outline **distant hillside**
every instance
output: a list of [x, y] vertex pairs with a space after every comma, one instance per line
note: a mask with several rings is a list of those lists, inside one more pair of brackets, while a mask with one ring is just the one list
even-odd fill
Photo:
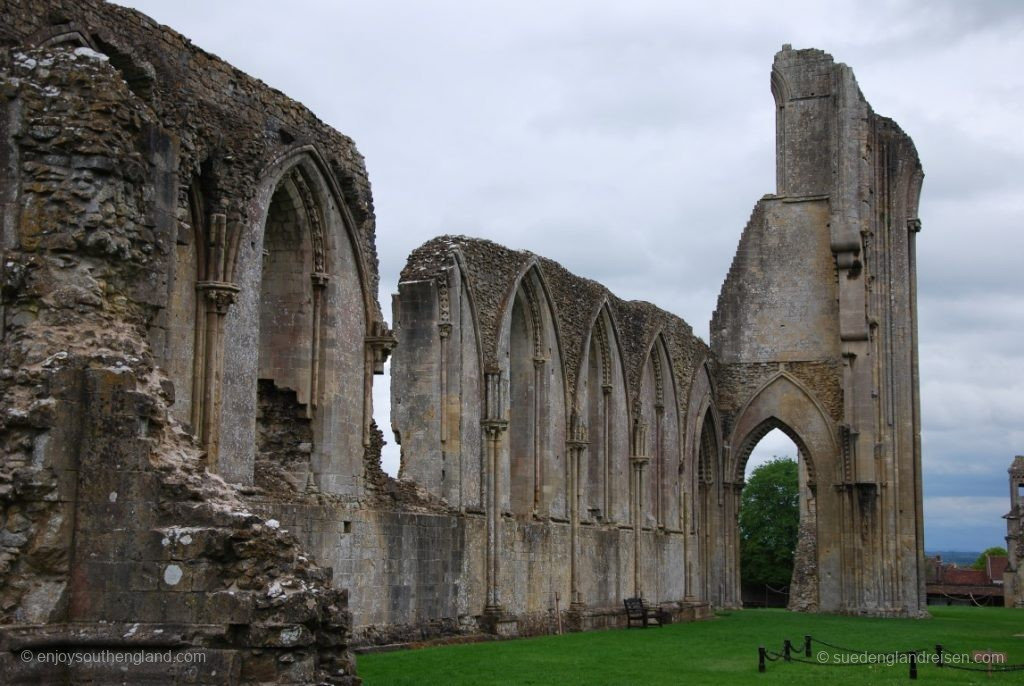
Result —
[[944, 563], [954, 563], [960, 566], [968, 566], [974, 563], [981, 553], [980, 551], [975, 552], [955, 551], [926, 551], [926, 556], [931, 556], [940, 555]]

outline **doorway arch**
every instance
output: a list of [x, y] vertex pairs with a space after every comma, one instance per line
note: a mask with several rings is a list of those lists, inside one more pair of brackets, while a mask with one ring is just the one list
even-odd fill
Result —
[[[806, 492], [812, 500], [803, 508], [796, 563], [805, 571], [798, 580], [800, 587], [790, 592], [801, 595], [800, 609], [826, 608], [819, 596], [819, 581], [823, 578], [840, 578], [842, 545], [837, 534], [841, 515], [836, 498], [829, 498], [826, 503], [817, 503], [817, 489], [831, 489], [841, 481], [841, 461], [832, 423], [819, 402], [798, 380], [782, 371], [763, 383], [741, 409], [730, 433], [729, 446], [730, 459], [726, 472], [730, 487], [725, 489], [723, 522], [728, 529], [724, 537], [728, 567], [737, 571], [720, 598], [722, 606], [737, 607], [742, 605], [738, 519], [739, 507], [746, 466], [754, 447], [772, 430], [779, 429], [792, 440], [798, 451], [798, 460], [806, 470]], [[841, 598], [829, 598], [829, 604], [841, 605]]]

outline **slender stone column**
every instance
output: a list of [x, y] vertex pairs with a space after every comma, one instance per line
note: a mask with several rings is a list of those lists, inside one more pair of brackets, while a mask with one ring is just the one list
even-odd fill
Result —
[[487, 551], [486, 568], [487, 597], [484, 614], [496, 617], [502, 614], [502, 610], [499, 587], [499, 571], [501, 524], [499, 474], [500, 441], [508, 426], [508, 422], [503, 419], [484, 420], [483, 425], [486, 436], [486, 450], [485, 465], [487, 485]]
[[579, 548], [580, 507], [582, 498], [580, 477], [582, 466], [588, 445], [587, 428], [580, 423], [578, 414], [574, 409], [570, 419], [569, 439], [567, 443], [567, 452], [569, 456], [570, 472], [570, 514], [571, 536], [570, 577], [571, 582], [570, 609], [578, 611], [582, 608], [582, 600], [579, 588]]
[[441, 400], [440, 407], [440, 440], [442, 444], [442, 452], [445, 453], [445, 447], [448, 437], [448, 347], [452, 326], [450, 322], [443, 322], [438, 324], [440, 355], [440, 396]]
[[225, 203], [221, 202], [208, 218], [203, 244], [195, 247], [203, 252], [203, 271], [196, 285], [198, 305], [196, 344], [193, 379], [193, 427], [207, 454], [208, 464], [213, 471], [218, 471], [219, 432], [221, 401], [221, 379], [223, 368], [223, 322], [239, 291], [239, 287], [230, 281], [233, 269], [235, 245], [232, 237], [238, 234], [236, 225], [228, 226]]
[[643, 597], [641, 565], [643, 517], [643, 469], [649, 461], [647, 454], [647, 427], [642, 418], [638, 402], [637, 404], [634, 422], [632, 446], [630, 461], [632, 472], [633, 510], [632, 519], [634, 539], [634, 597]]
[[504, 417], [501, 387], [501, 371], [496, 369], [485, 372], [484, 418], [481, 425], [486, 435], [484, 467], [486, 486], [485, 508], [487, 519], [486, 577], [486, 601], [484, 615], [494, 621], [500, 618], [503, 613], [499, 587], [501, 523], [500, 455], [502, 438], [508, 428], [508, 422]]
[[200, 440], [206, 451], [208, 463], [212, 471], [218, 472], [218, 462], [222, 375], [223, 365], [223, 321], [231, 305], [235, 302], [239, 288], [234, 284], [225, 282], [203, 281], [197, 284], [197, 290], [204, 295], [205, 310], [204, 327], [204, 347], [202, 351], [201, 377], [202, 399], [199, 422], [197, 428]]
[[613, 467], [611, 461], [611, 451], [612, 419], [610, 409], [611, 396], [613, 388], [611, 384], [603, 384], [602, 389], [602, 399], [603, 439], [601, 444], [602, 448], [602, 471], [604, 475], [603, 492], [603, 517], [605, 522], [613, 521], [612, 510], [612, 495]]
[[721, 604], [728, 607], [738, 607], [742, 605], [741, 577], [739, 571], [741, 558], [738, 520], [742, 490], [745, 485], [744, 481], [723, 483], [725, 506], [722, 510], [723, 524], [719, 528], [720, 532], [723, 528], [727, 538], [725, 542], [727, 553], [724, 568], [724, 580]]
[[534, 357], [533, 427], [533, 512], [535, 516], [546, 513], [542, 509], [542, 497], [543, 467], [541, 434], [542, 426], [542, 403], [546, 396], [541, 392], [544, 387], [544, 374], [546, 359], [542, 357]]
[[655, 426], [653, 456], [655, 473], [655, 487], [654, 492], [656, 525], [663, 528], [666, 524], [665, 517], [664, 489], [666, 477], [665, 473], [663, 443], [663, 419], [665, 406], [660, 401], [655, 407]]
[[310, 409], [317, 409], [319, 398], [320, 358], [322, 316], [324, 295], [329, 278], [329, 274], [322, 272], [313, 272], [311, 276], [313, 291], [312, 315], [313, 325], [311, 344], [310, 387]]

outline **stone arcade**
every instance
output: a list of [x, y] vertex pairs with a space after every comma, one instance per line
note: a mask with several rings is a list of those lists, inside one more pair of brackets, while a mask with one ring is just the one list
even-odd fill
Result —
[[[770, 74], [777, 107], [778, 189], [756, 205], [719, 298], [709, 348], [682, 320], [647, 303], [628, 301], [540, 256], [465, 237], [436, 237], [411, 254], [394, 299], [392, 332], [378, 305], [375, 221], [366, 169], [354, 145], [301, 106], [136, 12], [93, 0], [0, 0], [2, 282], [0, 524], [0, 674], [6, 683], [124, 678], [115, 666], [107, 672], [17, 660], [21, 650], [206, 651], [206, 664], [137, 667], [171, 681], [193, 683], [355, 683], [350, 643], [395, 642], [479, 630], [515, 635], [548, 632], [559, 618], [572, 630], [622, 624], [622, 599], [638, 593], [682, 621], [740, 604], [737, 511], [746, 460], [757, 441], [774, 427], [789, 433], [799, 448], [807, 484], [793, 606], [810, 610], [919, 617], [924, 605], [914, 246], [922, 172], [912, 142], [893, 122], [872, 113], [847, 67], [820, 51], [782, 49]], [[393, 353], [393, 425], [403, 447], [400, 480], [380, 471], [381, 434], [372, 421], [371, 380]]]

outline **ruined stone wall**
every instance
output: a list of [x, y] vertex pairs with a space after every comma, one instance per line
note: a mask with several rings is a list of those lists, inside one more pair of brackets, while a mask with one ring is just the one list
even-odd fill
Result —
[[[923, 174], [912, 142], [892, 121], [874, 114], [861, 93], [850, 69], [819, 50], [794, 50], [787, 46], [775, 56], [771, 88], [777, 104], [777, 192], [759, 201], [742, 236], [711, 323], [712, 348], [717, 356], [718, 399], [730, 461], [726, 471], [738, 494], [750, 449], [771, 429], [783, 429], [799, 447], [815, 502], [813, 521], [803, 520], [797, 561], [800, 595], [791, 605], [836, 611], [917, 616], [924, 611], [922, 511], [916, 325], [916, 262], [917, 205]], [[728, 545], [729, 554], [717, 564], [728, 569], [738, 560], [738, 546]], [[736, 506], [735, 497], [725, 502], [726, 518]]]
[[[191, 427], [227, 479], [245, 484], [252, 481], [257, 398], [253, 375], [260, 364], [260, 298], [264, 226], [276, 189], [294, 200], [312, 255], [317, 295], [302, 306], [311, 311], [319, 301], [318, 341], [295, 341], [321, 368], [314, 391], [321, 406], [313, 462], [322, 486], [340, 492], [357, 492], [363, 443], [368, 439], [370, 414], [365, 339], [384, 330], [376, 297], [378, 278], [372, 201], [363, 161], [351, 140], [324, 125], [304, 107], [191, 44], [186, 38], [136, 12], [94, 0], [83, 2], [5, 0], [3, 44], [87, 46], [104, 54], [122, 77], [130, 93], [164, 133], [159, 175], [151, 201], [156, 218], [150, 248], [160, 261], [139, 297], [155, 309], [147, 324], [147, 336], [155, 356], [175, 387], [174, 416]], [[363, 433], [339, 434], [331, 428], [335, 421], [362, 425]], [[297, 385], [291, 377], [282, 386]]]
[[[50, 645], [211, 651], [217, 670], [180, 671], [173, 679], [214, 683], [355, 681], [349, 642], [401, 642], [483, 629], [505, 635], [621, 625], [621, 599], [639, 594], [681, 619], [706, 616], [710, 606], [738, 603], [736, 508], [745, 457], [758, 438], [775, 426], [790, 430], [806, 459], [808, 489], [817, 489], [814, 545], [803, 545], [802, 578], [831, 580], [803, 583], [824, 609], [912, 614], [913, 553], [920, 536], [917, 418], [912, 233], [920, 174], [910, 141], [890, 122], [871, 114], [848, 72], [822, 53], [785, 51], [776, 59], [775, 95], [789, 111], [780, 120], [780, 191], [761, 201], [744, 234], [712, 325], [714, 352], [682, 320], [646, 302], [627, 302], [543, 257], [464, 237], [435, 238], [411, 254], [393, 303], [399, 347], [392, 370], [393, 425], [402, 446], [401, 480], [380, 471], [381, 434], [372, 423], [371, 385], [396, 341], [377, 305], [374, 210], [362, 160], [352, 143], [299, 105], [138, 13], [92, 0], [0, 0], [3, 117], [0, 121], [0, 209], [2, 213], [0, 380], [5, 400], [0, 428], [0, 641], [5, 649]], [[80, 673], [47, 673], [6, 659], [0, 665], [8, 682], [84, 681]], [[879, 581], [881, 564], [898, 570], [893, 583]]]
[[[579, 278], [550, 260], [467, 237], [438, 237], [411, 254], [393, 302], [397, 347], [392, 369], [392, 422], [402, 445], [402, 474], [456, 510], [484, 516], [488, 573], [473, 582], [486, 584], [488, 614], [498, 620], [515, 619], [518, 631], [536, 631], [553, 617], [556, 606], [591, 616], [620, 607], [623, 598], [642, 593], [650, 602], [678, 604], [703, 584], [697, 557], [694, 486], [696, 441], [686, 436], [688, 414], [708, 410], [709, 385], [692, 402], [693, 381], [709, 350], [680, 319], [649, 304], [622, 301], [596, 283]], [[484, 433], [484, 440], [468, 443], [457, 437]], [[535, 403], [547, 409], [535, 415]]]
[[148, 326], [159, 308], [151, 301], [168, 263], [170, 238], [161, 198], [166, 191], [168, 135], [104, 55], [85, 48], [31, 49], [23, 46], [0, 54], [4, 116], [0, 122], [3, 183], [3, 297], [0, 381], [4, 400], [0, 437], [3, 446], [0, 505], [4, 550], [0, 573], [0, 641], [3, 645], [0, 673], [4, 683], [71, 683], [123, 680], [122, 665], [50, 664], [19, 659], [21, 650], [83, 652], [100, 646], [115, 653], [204, 651], [207, 659], [201, 668], [187, 663], [141, 666], [135, 677], [171, 683], [307, 683], [318, 680], [354, 684], [354, 665], [347, 648], [349, 622], [346, 593], [330, 586], [330, 572], [303, 555], [293, 538], [251, 512], [235, 491], [207, 472], [202, 453], [169, 415], [173, 388], [157, 368], [159, 358], [150, 347]]

